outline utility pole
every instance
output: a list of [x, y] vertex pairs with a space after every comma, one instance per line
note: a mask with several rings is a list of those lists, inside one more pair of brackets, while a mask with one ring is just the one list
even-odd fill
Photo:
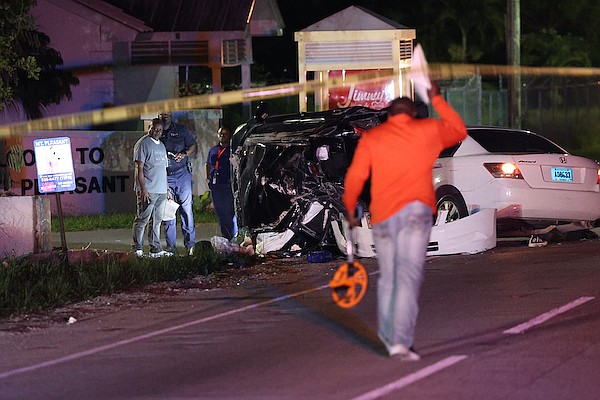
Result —
[[512, 72], [509, 76], [508, 95], [508, 104], [510, 126], [514, 128], [521, 128], [521, 94], [522, 88], [520, 68], [521, 64], [520, 49], [521, 34], [520, 23], [520, 0], [507, 0], [507, 20], [506, 24], [507, 28], [507, 41], [508, 64], [513, 67]]

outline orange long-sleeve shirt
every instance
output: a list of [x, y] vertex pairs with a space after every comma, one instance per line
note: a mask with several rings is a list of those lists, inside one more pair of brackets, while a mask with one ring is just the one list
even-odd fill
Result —
[[441, 119], [428, 118], [417, 119], [405, 114], [399, 114], [392, 116], [384, 123], [367, 131], [359, 140], [352, 162], [345, 176], [345, 189], [342, 199], [349, 214], [354, 213], [358, 198], [367, 179], [371, 176], [371, 202], [369, 209], [371, 216], [371, 223], [376, 224], [389, 218], [410, 202], [419, 200], [431, 207], [434, 214], [436, 202], [432, 180], [432, 166], [442, 150], [455, 144], [466, 137], [466, 128], [461, 118], [441, 96], [437, 95], [432, 98], [432, 104]]

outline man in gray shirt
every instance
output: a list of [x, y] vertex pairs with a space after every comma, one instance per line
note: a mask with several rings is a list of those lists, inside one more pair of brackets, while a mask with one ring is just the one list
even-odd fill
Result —
[[147, 135], [140, 138], [134, 146], [133, 159], [135, 163], [134, 176], [134, 190], [136, 194], [136, 215], [133, 225], [133, 247], [138, 257], [143, 257], [143, 237], [146, 226], [151, 220], [151, 227], [148, 232], [148, 239], [150, 247], [150, 257], [160, 257], [173, 255], [163, 250], [160, 238], [160, 229], [166, 201], [170, 194], [168, 193], [167, 174], [166, 170], [168, 165], [167, 154], [164, 144], [159, 140], [163, 132], [163, 123], [161, 119], [155, 118], [151, 123]]

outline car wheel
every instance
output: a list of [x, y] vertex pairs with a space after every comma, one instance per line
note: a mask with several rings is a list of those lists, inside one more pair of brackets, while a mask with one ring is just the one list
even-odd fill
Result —
[[448, 211], [446, 222], [451, 222], [468, 216], [468, 212], [466, 204], [462, 196], [457, 190], [445, 188], [438, 191], [437, 196], [438, 200], [436, 205], [438, 214], [442, 211]]

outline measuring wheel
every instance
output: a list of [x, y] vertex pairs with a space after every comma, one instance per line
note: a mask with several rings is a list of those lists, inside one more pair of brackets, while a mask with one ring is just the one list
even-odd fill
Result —
[[357, 261], [345, 263], [339, 267], [329, 285], [331, 289], [333, 299], [336, 304], [343, 308], [351, 308], [358, 304], [364, 296], [366, 292], [368, 284], [368, 275], [363, 265]]

